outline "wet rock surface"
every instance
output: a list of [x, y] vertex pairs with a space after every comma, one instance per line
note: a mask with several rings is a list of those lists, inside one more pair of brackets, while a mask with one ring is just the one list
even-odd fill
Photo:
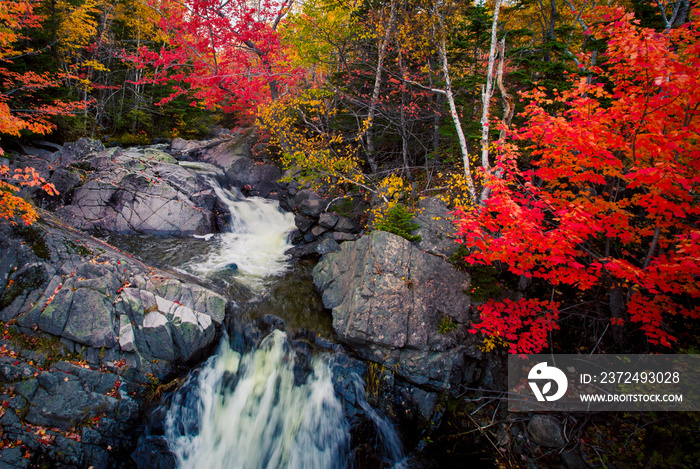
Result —
[[[409, 428], [417, 428], [415, 438], [423, 438], [441, 417], [434, 412], [444, 392], [489, 373], [480, 371], [474, 359], [480, 355], [466, 329], [470, 319], [469, 276], [455, 270], [445, 260], [453, 250], [448, 210], [436, 199], [424, 202], [419, 216], [421, 243], [412, 243], [383, 231], [364, 235], [355, 214], [362, 198], [339, 200], [277, 180], [283, 174], [269, 162], [255, 160], [239, 135], [227, 135], [202, 143], [174, 139], [171, 146], [107, 150], [100, 143], [85, 139], [52, 152], [41, 150], [13, 161], [14, 165], [34, 166], [62, 192], [59, 197], [39, 199], [57, 214], [42, 213], [44, 221], [29, 228], [0, 225], [0, 285], [0, 334], [0, 392], [5, 411], [0, 410], [4, 445], [0, 450], [0, 468], [60, 464], [76, 467], [107, 467], [117, 461], [134, 461], [138, 467], [174, 467], [174, 459], [157, 427], [149, 427], [132, 454], [136, 425], [143, 416], [143, 404], [163, 383], [206, 356], [215, 346], [227, 312], [237, 308], [227, 299], [189, 277], [170, 270], [156, 269], [80, 231], [97, 229], [120, 233], [140, 233], [183, 236], [216, 232], [225, 223], [227, 212], [205, 180], [181, 162], [218, 167], [215, 176], [246, 194], [280, 199], [281, 207], [296, 213], [297, 239], [301, 244], [289, 252], [296, 257], [324, 258], [313, 274], [326, 306], [333, 310], [333, 326], [345, 348], [310, 333], [295, 333], [290, 340], [303, 361], [295, 372], [300, 383], [308, 373], [308, 359], [320, 350], [332, 353], [333, 384], [358, 443], [356, 459], [371, 458], [377, 432], [363, 403], [368, 401]], [[270, 315], [229, 329], [233, 346], [243, 351], [256, 345], [271, 330], [284, 328], [284, 322]], [[367, 396], [357, 384], [363, 379], [367, 385]], [[144, 418], [155, 421], [163, 417], [149, 414]]]

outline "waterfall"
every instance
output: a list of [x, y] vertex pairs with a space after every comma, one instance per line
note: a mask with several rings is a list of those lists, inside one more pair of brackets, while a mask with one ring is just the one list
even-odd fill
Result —
[[285, 251], [292, 247], [287, 235], [295, 229], [294, 215], [281, 210], [277, 201], [256, 197], [243, 197], [237, 189], [226, 189], [221, 186], [216, 177], [220, 171], [201, 164], [195, 166], [191, 164], [187, 166], [196, 169], [205, 178], [214, 191], [221, 203], [225, 204], [231, 215], [231, 222], [228, 231], [217, 234], [213, 239], [217, 246], [204, 261], [191, 266], [195, 273], [203, 275], [215, 275], [222, 272], [235, 273], [238, 280], [251, 287], [260, 286], [264, 277], [280, 275], [286, 271], [288, 265]]
[[382, 449], [382, 453], [391, 463], [399, 463], [403, 457], [403, 446], [394, 426], [392, 422], [385, 416], [376, 410], [367, 402], [364, 382], [359, 376], [355, 376], [354, 383], [355, 391], [358, 403], [364, 411], [366, 416], [371, 420], [374, 425], [377, 432], [378, 439]]
[[282, 332], [276, 330], [266, 338], [258, 349], [242, 356], [230, 348], [226, 342], [222, 342], [219, 352], [208, 361], [196, 377], [192, 376], [174, 397], [166, 418], [165, 435], [171, 450], [175, 455], [180, 469], [257, 468], [344, 468], [349, 444], [349, 430], [344, 418], [342, 406], [335, 394], [328, 365], [320, 358], [312, 360], [312, 371], [303, 384], [295, 384], [294, 369], [295, 354]]
[[[276, 330], [267, 336], [255, 350], [242, 354], [234, 351], [226, 340], [222, 340], [218, 352], [193, 373], [173, 396], [164, 423], [164, 435], [179, 469], [346, 469], [353, 465], [350, 430], [343, 406], [334, 388], [328, 353], [297, 364], [297, 357], [284, 332]], [[221, 202], [227, 206], [232, 216], [230, 231], [205, 238], [216, 245], [203, 262], [189, 263], [189, 269], [205, 276], [231, 275], [254, 289], [263, 286], [264, 278], [284, 273], [288, 264], [285, 252], [290, 246], [286, 235], [295, 228], [293, 215], [280, 211], [277, 202], [258, 198], [245, 198], [234, 189], [228, 190], [219, 185], [220, 170], [206, 165], [192, 165], [208, 182]], [[366, 403], [363, 381], [355, 375], [350, 383], [359, 406], [376, 430], [376, 445], [388, 464], [398, 463], [403, 454], [400, 440], [391, 422]], [[299, 375], [301, 369], [311, 370], [305, 378]]]

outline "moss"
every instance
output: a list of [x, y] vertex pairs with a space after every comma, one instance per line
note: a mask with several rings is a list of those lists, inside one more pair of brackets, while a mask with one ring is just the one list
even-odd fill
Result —
[[86, 161], [81, 161], [77, 162], [74, 162], [69, 165], [77, 169], [87, 172], [95, 171], [95, 169], [91, 164], [90, 162]]
[[90, 257], [94, 254], [93, 251], [83, 245], [77, 244], [72, 241], [68, 241], [64, 244], [73, 251], [82, 257]]
[[17, 224], [13, 226], [14, 232], [23, 239], [31, 248], [37, 257], [44, 260], [50, 260], [51, 258], [49, 250], [44, 238], [46, 231], [36, 226], [31, 225], [29, 226]]
[[471, 277], [471, 287], [470, 291], [465, 291], [475, 302], [483, 302], [492, 299], [497, 299], [502, 296], [502, 292], [499, 280], [498, 281], [499, 273], [493, 266], [487, 265], [471, 265], [466, 262], [465, 258], [470, 255], [469, 249], [464, 245], [460, 245], [453, 255], [450, 257], [450, 261], [455, 268], [460, 271], [469, 273]]
[[333, 204], [330, 210], [331, 211], [341, 216], [347, 217], [349, 218], [353, 216], [353, 210], [354, 204], [352, 199], [347, 197], [338, 201]]
[[481, 302], [491, 299], [497, 299], [502, 296], [502, 292], [500, 284], [498, 280], [498, 272], [493, 266], [479, 265], [471, 268], [469, 271], [471, 278], [471, 291], [468, 293], [474, 301]]
[[6, 324], [0, 321], [0, 329], [9, 342], [14, 350], [29, 350], [38, 355], [42, 356], [43, 361], [42, 366], [48, 368], [60, 361], [72, 356], [66, 353], [66, 348], [59, 338], [54, 336], [39, 332], [34, 335], [30, 336], [23, 334], [17, 326]]
[[23, 270], [12, 278], [8, 283], [6, 287], [3, 291], [0, 300], [0, 310], [10, 306], [14, 300], [26, 293], [41, 288], [48, 280], [45, 270], [40, 266], [34, 265]]

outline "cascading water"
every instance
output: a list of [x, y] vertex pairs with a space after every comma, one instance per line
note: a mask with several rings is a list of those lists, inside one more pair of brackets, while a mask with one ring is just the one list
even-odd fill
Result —
[[[240, 355], [223, 340], [217, 353], [189, 377], [186, 383], [174, 394], [163, 426], [166, 441], [180, 469], [236, 468], [247, 469], [305, 468], [312, 469], [341, 469], [352, 466], [351, 437], [343, 406], [334, 389], [331, 370], [324, 357], [314, 357], [298, 366], [296, 353], [283, 332], [274, 331], [265, 338], [257, 349]], [[189, 264], [186, 269], [204, 276], [215, 276], [223, 271], [255, 290], [265, 285], [265, 278], [286, 272], [289, 262], [284, 253], [290, 246], [286, 236], [294, 227], [293, 215], [282, 213], [276, 202], [255, 198], [245, 198], [218, 185], [214, 168], [197, 167], [229, 210], [232, 217], [231, 230], [211, 237], [216, 246], [203, 261]], [[376, 428], [377, 444], [387, 464], [397, 463], [402, 457], [401, 443], [391, 423], [371, 408], [365, 399], [363, 384], [358, 376], [352, 379], [358, 405]], [[299, 369], [310, 369], [305, 378], [300, 377]]]
[[181, 469], [255, 468], [344, 468], [349, 440], [349, 430], [344, 418], [342, 406], [335, 395], [328, 365], [321, 359], [313, 359], [311, 373], [303, 384], [295, 386], [294, 369], [295, 353], [285, 339], [284, 333], [275, 331], [265, 339], [258, 349], [242, 356], [223, 342], [218, 353], [208, 361], [197, 377], [191, 377], [189, 382], [175, 395], [166, 419], [166, 437]]
[[193, 169], [197, 169], [215, 192], [220, 202], [226, 205], [231, 215], [231, 222], [228, 230], [217, 235], [213, 239], [217, 246], [204, 261], [189, 265], [195, 273], [206, 276], [222, 272], [236, 272], [237, 280], [251, 287], [258, 287], [264, 277], [283, 274], [288, 267], [287, 256], [283, 253], [292, 246], [288, 239], [288, 234], [295, 229], [294, 215], [281, 210], [277, 201], [256, 197], [245, 198], [235, 189], [231, 190], [223, 188], [216, 179], [218, 170], [206, 165], [189, 165]]

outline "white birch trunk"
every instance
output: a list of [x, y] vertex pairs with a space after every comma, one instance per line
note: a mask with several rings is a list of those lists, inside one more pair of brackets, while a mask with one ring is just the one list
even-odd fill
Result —
[[487, 73], [487, 79], [485, 89], [482, 89], [482, 116], [481, 120], [482, 132], [481, 146], [482, 154], [481, 158], [484, 171], [490, 171], [489, 150], [489, 135], [490, 101], [494, 92], [493, 79], [497, 45], [497, 33], [499, 12], [502, 0], [496, 0], [492, 25], [491, 40]]
[[436, 15], [438, 19], [440, 27], [438, 44], [439, 44], [438, 50], [441, 60], [445, 83], [445, 88], [444, 92], [449, 104], [451, 116], [456, 129], [461, 150], [465, 176], [470, 194], [470, 199], [473, 204], [477, 203], [476, 191], [470, 163], [466, 139], [463, 132], [460, 119], [456, 107], [453, 95], [446, 52], [445, 30], [444, 21], [441, 14], [438, 10], [438, 6], [436, 3]]

